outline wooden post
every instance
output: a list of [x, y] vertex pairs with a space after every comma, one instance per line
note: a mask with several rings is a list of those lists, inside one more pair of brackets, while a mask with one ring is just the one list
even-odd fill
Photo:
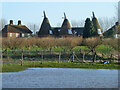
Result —
[[73, 53], [73, 63], [74, 61], [74, 57], [75, 55], [73, 51]]
[[64, 52], [65, 54], [65, 50], [64, 48]]
[[22, 51], [21, 62], [21, 66], [23, 66], [23, 53]]
[[81, 53], [81, 48], [80, 50], [80, 55]]
[[83, 58], [82, 62], [84, 62], [84, 59], [85, 53], [83, 53]]
[[51, 54], [51, 47], [50, 49], [50, 56]]
[[112, 61], [112, 57], [113, 55], [111, 53], [110, 60], [110, 64]]
[[94, 52], [93, 61], [94, 62], [96, 62], [96, 52]]
[[93, 61], [97, 62], [96, 57], [96, 53], [95, 55], [95, 60]]
[[3, 64], [1, 63], [3, 63], [2, 58], [3, 56], [1, 51], [1, 61], [0, 59], [1, 66], [1, 68]]
[[61, 53], [59, 53], [59, 62], [57, 63], [60, 63], [61, 59]]
[[9, 60], [8, 50], [6, 48], [7, 56], [8, 62]]
[[41, 57], [42, 59], [41, 64], [43, 64], [43, 53]]

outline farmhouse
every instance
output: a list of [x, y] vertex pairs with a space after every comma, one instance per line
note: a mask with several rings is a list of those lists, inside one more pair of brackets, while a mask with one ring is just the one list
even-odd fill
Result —
[[18, 25], [14, 25], [13, 22], [13, 20], [10, 20], [10, 24], [6, 25], [5, 26], [2, 30], [1, 33], [2, 31], [2, 37], [30, 37], [32, 35], [32, 31], [28, 29], [25, 25], [22, 25], [20, 20], [18, 20]]
[[109, 37], [120, 38], [120, 26], [119, 22], [116, 22], [114, 26], [113, 26], [105, 32], [104, 33], [104, 37]]

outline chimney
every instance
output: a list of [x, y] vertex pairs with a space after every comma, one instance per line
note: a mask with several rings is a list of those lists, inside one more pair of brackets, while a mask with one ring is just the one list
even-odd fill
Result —
[[18, 20], [18, 25], [21, 25], [21, 20]]
[[13, 25], [13, 20], [10, 20], [10, 25]]

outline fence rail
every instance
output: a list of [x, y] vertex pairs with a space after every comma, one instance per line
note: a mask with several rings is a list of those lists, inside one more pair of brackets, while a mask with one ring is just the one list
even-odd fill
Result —
[[[91, 51], [86, 51], [82, 52], [81, 50], [74, 51], [72, 50], [68, 50], [62, 49], [64, 50], [2, 50], [2, 54], [1, 55], [3, 56], [1, 56], [3, 60], [3, 63], [15, 62], [19, 62], [23, 63], [23, 61], [40, 61], [41, 63], [45, 61], [56, 61], [60, 62], [62, 61], [77, 62], [84, 62], [90, 60], [88, 61], [92, 61], [93, 57], [91, 52], [91, 54], [87, 54]], [[98, 56], [95, 58], [98, 60], [102, 60], [105, 58]]]

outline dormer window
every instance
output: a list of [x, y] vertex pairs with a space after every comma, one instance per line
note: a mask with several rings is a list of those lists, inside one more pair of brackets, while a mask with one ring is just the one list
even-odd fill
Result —
[[102, 34], [101, 29], [98, 29], [98, 34]]

